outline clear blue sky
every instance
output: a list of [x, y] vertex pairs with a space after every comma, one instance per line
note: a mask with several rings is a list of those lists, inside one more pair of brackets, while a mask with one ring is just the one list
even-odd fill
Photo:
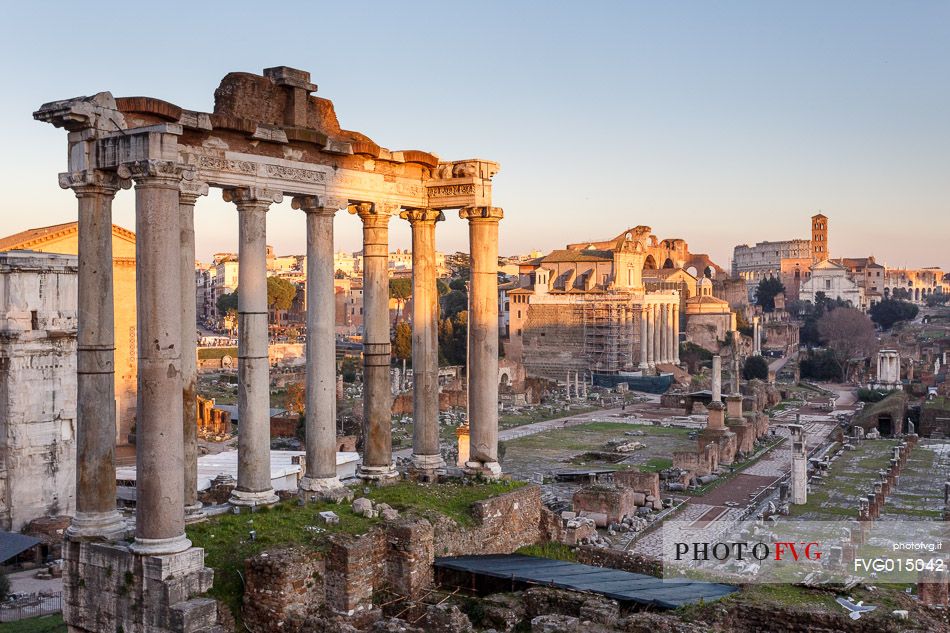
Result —
[[[613, 236], [630, 225], [649, 224], [660, 237], [681, 237], [725, 266], [735, 244], [808, 236], [808, 217], [820, 209], [829, 216], [833, 256], [874, 255], [891, 265], [950, 265], [950, 2], [488, 2], [165, 2], [154, 3], [7, 3], [0, 28], [0, 57], [6, 89], [0, 103], [4, 151], [0, 153], [3, 206], [0, 234], [75, 219], [73, 194], [59, 190], [55, 175], [65, 168], [65, 133], [30, 119], [41, 102], [108, 90], [117, 96], [152, 95], [188, 108], [211, 111], [215, 86], [226, 73], [286, 65], [309, 70], [321, 96], [333, 99], [343, 127], [363, 132], [390, 149], [424, 148], [450, 160], [478, 156], [499, 161], [503, 169], [495, 178], [495, 204], [504, 208], [501, 253], [560, 247], [566, 242]], [[197, 210], [199, 257], [236, 248], [236, 214], [216, 190]], [[303, 253], [303, 216], [287, 202], [269, 213], [269, 240], [280, 253]], [[440, 250], [468, 250], [465, 226], [453, 213], [438, 231]], [[339, 214], [336, 239], [340, 249], [359, 249], [358, 220]], [[133, 229], [132, 193], [122, 192], [116, 204], [116, 222]], [[408, 226], [393, 220], [392, 246], [408, 247]]]

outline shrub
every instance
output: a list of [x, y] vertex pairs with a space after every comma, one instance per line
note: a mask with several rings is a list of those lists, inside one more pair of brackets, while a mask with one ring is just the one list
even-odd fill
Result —
[[767, 360], [761, 356], [750, 356], [745, 362], [742, 371], [743, 378], [746, 380], [756, 379], [767, 380], [769, 368]]

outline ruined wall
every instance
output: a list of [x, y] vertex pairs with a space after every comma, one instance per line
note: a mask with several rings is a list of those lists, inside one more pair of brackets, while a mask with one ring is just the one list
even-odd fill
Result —
[[632, 488], [616, 485], [600, 484], [581, 489], [575, 492], [572, 499], [574, 511], [584, 516], [589, 516], [599, 525], [606, 525], [610, 523], [619, 523], [624, 517], [633, 515], [636, 511], [635, 493]]
[[20, 252], [0, 253], [0, 528], [17, 532], [33, 519], [47, 516], [71, 514], [74, 510], [76, 407], [77, 264], [74, 256]]
[[575, 548], [576, 562], [589, 565], [616, 569], [658, 577], [662, 577], [663, 570], [662, 563], [660, 559], [645, 556], [628, 551], [605, 548], [600, 548], [587, 545]]
[[541, 377], [556, 381], [563, 380], [567, 372], [586, 371], [590, 363], [585, 357], [583, 311], [582, 306], [576, 305], [531, 304], [523, 332], [523, 362], [527, 376]]
[[436, 556], [445, 556], [510, 553], [523, 546], [538, 543], [541, 539], [540, 527], [542, 518], [542, 507], [539, 486], [530, 485], [500, 496], [476, 502], [473, 506], [474, 525], [462, 527], [447, 519], [435, 522], [434, 540]]
[[289, 547], [285, 549], [271, 550], [248, 559], [245, 564], [244, 620], [252, 631], [262, 631], [285, 626], [289, 621], [305, 619], [308, 615], [314, 615], [324, 603], [325, 563], [321, 554], [310, 549], [301, 547]]
[[659, 473], [644, 473], [631, 470], [614, 472], [613, 481], [619, 485], [630, 488], [635, 492], [639, 492], [649, 496], [650, 495], [658, 498], [660, 494]]
[[713, 353], [718, 353], [721, 345], [726, 338], [726, 334], [731, 328], [732, 318], [731, 314], [697, 314], [688, 316], [685, 331], [687, 340]]

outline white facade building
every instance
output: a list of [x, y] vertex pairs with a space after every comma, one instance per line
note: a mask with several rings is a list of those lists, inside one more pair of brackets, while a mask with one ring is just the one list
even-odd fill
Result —
[[815, 302], [817, 293], [822, 292], [829, 299], [839, 299], [849, 303], [853, 307], [863, 310], [867, 308], [863, 289], [851, 276], [847, 268], [830, 260], [826, 260], [818, 262], [811, 266], [811, 277], [801, 283], [799, 295], [800, 300]]

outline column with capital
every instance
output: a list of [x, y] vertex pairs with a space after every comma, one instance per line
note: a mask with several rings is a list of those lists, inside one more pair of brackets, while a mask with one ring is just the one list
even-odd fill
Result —
[[76, 512], [66, 533], [72, 538], [88, 537], [112, 539], [124, 537], [127, 528], [116, 508], [115, 451], [114, 308], [112, 237], [112, 201], [119, 188], [128, 188], [130, 182], [122, 180], [114, 173], [99, 170], [60, 174], [60, 187], [73, 189], [78, 201], [78, 301], [76, 475]]
[[443, 212], [433, 209], [408, 209], [400, 212], [400, 217], [410, 222], [412, 233], [412, 352], [413, 376], [413, 446], [412, 463], [413, 469], [428, 476], [445, 467], [439, 444], [438, 330], [438, 309], [436, 284], [435, 237], [435, 227], [437, 222], [444, 220]]
[[666, 303], [666, 316], [667, 320], [666, 327], [666, 353], [667, 363], [672, 364], [674, 363], [674, 351], [675, 347], [674, 336], [674, 303]]
[[181, 338], [182, 396], [183, 408], [184, 486], [185, 521], [190, 523], [202, 520], [207, 517], [197, 496], [197, 311], [195, 285], [195, 247], [194, 208], [198, 198], [208, 194], [208, 183], [193, 180], [183, 180], [180, 185], [179, 205], [180, 239]]
[[307, 333], [306, 356], [306, 471], [298, 486], [301, 497], [338, 500], [346, 496], [348, 492], [337, 477], [336, 450], [336, 371], [335, 338], [334, 243], [334, 218], [337, 211], [346, 206], [346, 200], [302, 196], [293, 198], [292, 207], [305, 211], [307, 240], [306, 315]]
[[136, 420], [136, 519], [135, 540], [131, 547], [135, 553], [149, 555], [173, 554], [188, 549], [191, 544], [184, 532], [184, 451], [182, 389], [182, 317], [180, 205], [180, 189], [184, 167], [173, 161], [143, 160], [122, 165], [118, 174], [131, 176], [135, 181], [136, 205], [136, 227], [138, 378], [138, 408]]
[[494, 207], [466, 207], [459, 212], [460, 218], [469, 221], [471, 268], [468, 331], [468, 413], [471, 432], [469, 461], [465, 464], [468, 474], [479, 474], [493, 478], [502, 474], [497, 455], [498, 428], [498, 293], [497, 289], [498, 257], [498, 225], [503, 216], [503, 209]]
[[678, 302], [673, 305], [672, 309], [673, 331], [673, 363], [678, 365], [680, 362], [679, 352], [680, 342], [680, 306]]
[[364, 329], [363, 342], [364, 376], [363, 402], [364, 414], [364, 457], [357, 473], [363, 480], [382, 481], [399, 476], [392, 462], [390, 362], [391, 352], [389, 317], [388, 244], [388, 224], [394, 208], [391, 204], [363, 202], [349, 206], [349, 211], [358, 215], [363, 225], [363, 283]]
[[648, 368], [652, 369], [655, 364], [654, 346], [655, 324], [655, 305], [650, 303], [645, 306], [646, 312], [647, 334], [646, 340], [647, 342], [647, 362]]
[[662, 363], [662, 349], [661, 344], [662, 342], [661, 327], [660, 304], [654, 303], [652, 306], [653, 330], [653, 364], [657, 365]]
[[266, 268], [266, 214], [271, 204], [282, 202], [282, 192], [256, 187], [243, 187], [223, 190], [225, 201], [235, 203], [239, 217], [238, 326], [238, 411], [239, 415], [238, 458], [238, 481], [229, 501], [232, 505], [251, 507], [276, 503], [278, 499], [272, 487], [270, 463], [270, 394], [269, 385], [267, 279]]
[[645, 303], [640, 306], [640, 369], [645, 371], [650, 368], [649, 358], [650, 354], [648, 345], [649, 341], [647, 331], [648, 333], [650, 325], [647, 316], [650, 306]]

